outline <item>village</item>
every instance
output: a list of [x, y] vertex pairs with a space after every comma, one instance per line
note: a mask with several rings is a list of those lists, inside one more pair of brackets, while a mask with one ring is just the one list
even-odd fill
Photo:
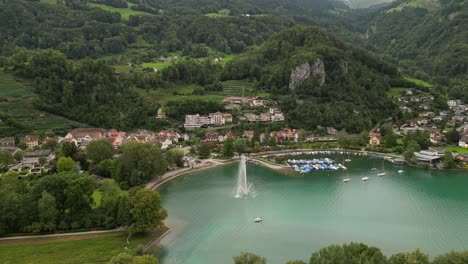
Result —
[[[183, 123], [176, 129], [153, 131], [145, 129], [140, 129], [133, 131], [118, 131], [114, 129], [92, 128], [77, 128], [71, 129], [63, 136], [26, 135], [22, 136], [0, 138], [0, 151], [9, 153], [15, 158], [5, 166], [24, 175], [32, 174], [37, 175], [47, 172], [52, 169], [56, 154], [55, 147], [67, 142], [84, 151], [89, 143], [96, 140], [105, 140], [109, 142], [118, 150], [125, 144], [129, 142], [145, 143], [158, 145], [162, 151], [174, 148], [182, 148], [187, 156], [197, 157], [196, 147], [200, 144], [210, 144], [213, 155], [217, 157], [222, 150], [224, 142], [229, 138], [234, 141], [242, 140], [250, 152], [260, 152], [274, 149], [299, 148], [350, 148], [350, 143], [340, 143], [347, 138], [351, 141], [362, 136], [350, 134], [331, 127], [317, 127], [317, 131], [309, 131], [289, 128], [284, 125], [285, 118], [280, 108], [273, 106], [266, 100], [259, 97], [250, 98], [242, 97], [227, 97], [223, 102], [226, 110], [246, 108], [234, 117], [230, 112], [216, 112], [203, 115], [196, 113], [186, 115]], [[414, 152], [414, 157], [417, 162], [423, 162], [436, 163], [442, 159], [446, 148], [451, 145], [463, 149], [468, 149], [468, 108], [457, 100], [448, 100], [447, 104], [450, 110], [436, 113], [428, 106], [434, 98], [429, 95], [416, 95], [409, 89], [404, 96], [395, 99], [403, 112], [410, 113], [416, 117], [403, 124], [392, 123], [392, 133], [397, 137], [403, 139], [409, 135], [417, 133], [427, 135], [431, 148]], [[369, 151], [394, 151], [382, 148], [384, 139], [378, 128], [369, 132], [365, 136], [366, 140], [354, 145], [360, 148], [364, 148]], [[250, 129], [240, 130], [235, 127], [242, 125], [255, 124], [274, 124], [281, 129], [271, 130], [266, 126], [262, 129]], [[468, 154], [451, 151], [453, 158], [464, 164], [468, 164]], [[449, 142], [446, 135], [453, 132], [458, 135], [458, 142]], [[160, 107], [155, 118], [160, 119], [166, 119], [164, 111]]]

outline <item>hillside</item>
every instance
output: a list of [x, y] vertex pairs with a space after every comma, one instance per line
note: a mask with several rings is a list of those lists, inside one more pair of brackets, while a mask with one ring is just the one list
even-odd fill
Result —
[[407, 0], [397, 2], [380, 11], [374, 13], [362, 19], [363, 35], [369, 44], [393, 57], [395, 62], [408, 73], [418, 78], [439, 84], [441, 93], [447, 88], [451, 97], [463, 99], [468, 103], [468, 63], [468, 33], [467, 29], [468, 7], [467, 2], [463, 0], [446, 0], [442, 1], [428, 0]]
[[315, 27], [296, 27], [278, 33], [256, 50], [251, 51], [233, 60], [224, 70], [221, 76], [225, 79], [243, 79], [248, 78], [255, 79], [257, 83], [257, 89], [268, 91], [280, 99], [282, 107], [286, 110], [290, 123], [294, 126], [314, 129], [319, 125], [333, 126], [353, 132], [369, 129], [371, 125], [382, 118], [391, 116], [394, 109], [393, 103], [385, 98], [385, 91], [391, 88], [391, 83], [400, 78], [396, 67], [383, 61], [368, 52], [349, 44], [345, 43], [335, 36]]

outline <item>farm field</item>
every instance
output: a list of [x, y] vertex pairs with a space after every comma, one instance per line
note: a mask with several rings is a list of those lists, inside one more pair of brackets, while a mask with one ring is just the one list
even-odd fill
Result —
[[[51, 130], [57, 131], [62, 130], [66, 130], [71, 127], [82, 127], [88, 125], [70, 120], [66, 118], [51, 114], [35, 109], [33, 104], [37, 97], [37, 95], [33, 92], [33, 88], [30, 83], [16, 78], [12, 75], [0, 72], [0, 112], [5, 113], [28, 130], [34, 131], [38, 130], [42, 131], [46, 130], [50, 131]], [[0, 122], [0, 134], [15, 133], [14, 128]]]

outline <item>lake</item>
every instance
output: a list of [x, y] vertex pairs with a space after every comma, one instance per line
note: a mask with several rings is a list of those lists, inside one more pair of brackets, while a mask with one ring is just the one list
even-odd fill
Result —
[[[168, 264], [179, 263], [198, 264], [221, 263], [233, 263], [232, 257], [244, 252], [251, 252], [266, 257], [269, 263], [284, 263], [288, 260], [301, 259], [307, 261], [313, 252], [328, 245], [352, 242], [362, 242], [379, 247], [388, 256], [394, 253], [419, 249], [433, 256], [453, 250], [468, 250], [468, 172], [433, 171], [394, 165], [390, 162], [352, 156], [352, 161], [345, 164], [349, 171], [316, 171], [306, 174], [291, 172], [278, 172], [261, 166], [247, 165], [248, 182], [253, 184], [254, 193], [246, 199], [239, 199], [234, 197], [238, 171], [238, 163], [197, 172], [179, 177], [159, 187], [163, 202], [169, 216], [166, 222], [173, 229], [161, 242], [160, 258], [162, 263]], [[260, 216], [266, 219], [261, 223], [254, 224], [254, 218]], [[380, 170], [385, 170], [387, 175], [383, 177], [376, 176]], [[360, 181], [363, 176], [369, 176], [370, 180], [366, 182]], [[352, 178], [349, 183], [341, 182], [344, 177]], [[343, 156], [322, 156], [342, 160]], [[371, 171], [371, 167], [377, 167], [379, 171]], [[401, 175], [396, 172], [401, 169], [405, 171]]]

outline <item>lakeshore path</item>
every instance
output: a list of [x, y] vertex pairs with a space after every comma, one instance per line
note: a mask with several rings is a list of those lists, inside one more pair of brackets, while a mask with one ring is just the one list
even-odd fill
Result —
[[84, 235], [101, 234], [117, 232], [121, 232], [125, 230], [124, 226], [119, 228], [110, 230], [90, 231], [81, 232], [65, 233], [42, 235], [18, 236], [12, 237], [10, 237], [0, 238], [0, 241], [13, 240], [29, 239], [46, 238], [58, 237], [69, 236]]

